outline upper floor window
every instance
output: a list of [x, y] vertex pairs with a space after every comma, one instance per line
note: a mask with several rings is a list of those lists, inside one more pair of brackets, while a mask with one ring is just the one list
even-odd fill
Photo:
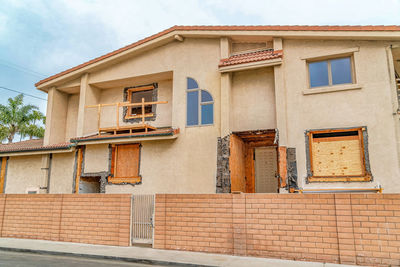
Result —
[[319, 61], [308, 62], [309, 76], [310, 88], [326, 86], [331, 86], [341, 84], [345, 84], [354, 83], [353, 74], [352, 59], [349, 55], [348, 57], [337, 58]]
[[[141, 103], [143, 98], [145, 102], [152, 102], [157, 101], [157, 84], [151, 84], [153, 85], [148, 85], [129, 88], [126, 88], [126, 101], [130, 103]], [[142, 106], [131, 106], [126, 109], [126, 114], [124, 118], [127, 119], [136, 119], [141, 117], [143, 113]], [[144, 112], [146, 120], [155, 116], [155, 111], [156, 105], [150, 104], [146, 104], [144, 108]]]
[[213, 108], [214, 103], [213, 98], [209, 92], [205, 90], [199, 88], [198, 84], [195, 80], [191, 78], [187, 78], [187, 126], [204, 125], [212, 125], [214, 117]]

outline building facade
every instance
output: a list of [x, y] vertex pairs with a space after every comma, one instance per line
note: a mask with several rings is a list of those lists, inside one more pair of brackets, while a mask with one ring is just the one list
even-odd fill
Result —
[[36, 84], [37, 89], [48, 93], [47, 116], [44, 140], [32, 140], [0, 146], [1, 167], [0, 192], [9, 193], [225, 193], [233, 192], [268, 193], [371, 191], [400, 192], [400, 124], [399, 120], [400, 26], [175, 26], [162, 32], [43, 80]]

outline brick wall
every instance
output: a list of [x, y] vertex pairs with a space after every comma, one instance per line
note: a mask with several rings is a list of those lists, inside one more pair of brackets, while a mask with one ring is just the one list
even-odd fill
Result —
[[154, 248], [171, 249], [276, 258], [352, 264], [367, 265], [400, 266], [400, 194], [280, 194], [240, 194], [184, 195], [156, 195], [155, 235]]
[[131, 198], [131, 195], [116, 195], [92, 194], [66, 195], [56, 194], [26, 195], [21, 194], [19, 195], [0, 195], [0, 237], [6, 237], [36, 239], [110, 245], [129, 246]]

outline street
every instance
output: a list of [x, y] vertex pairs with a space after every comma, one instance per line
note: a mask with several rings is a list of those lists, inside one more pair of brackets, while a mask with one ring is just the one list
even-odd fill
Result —
[[159, 265], [151, 265], [140, 263], [134, 263], [114, 260], [100, 259], [91, 259], [80, 257], [66, 256], [50, 255], [36, 254], [30, 253], [20, 252], [0, 251], [0, 267], [23, 267], [27, 266], [32, 267], [50, 267], [54, 266], [73, 267], [93, 267], [113, 266], [120, 267], [132, 267], [155, 266], [161, 266]]

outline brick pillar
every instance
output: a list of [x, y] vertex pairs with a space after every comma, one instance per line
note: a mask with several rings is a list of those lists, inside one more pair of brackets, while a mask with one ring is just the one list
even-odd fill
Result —
[[63, 195], [61, 194], [55, 194], [54, 196], [53, 194], [52, 205], [52, 211], [51, 209], [52, 219], [51, 229], [50, 240], [53, 241], [59, 241], [60, 239], [60, 227], [62, 212]]
[[6, 199], [6, 195], [4, 194], [0, 194], [0, 237], [2, 237], [2, 228], [4, 216], [5, 210]]
[[155, 199], [155, 214], [154, 223], [155, 227], [154, 234], [154, 238], [153, 247], [157, 249], [165, 249], [166, 227], [166, 195], [164, 194], [156, 194]]
[[232, 194], [233, 220], [233, 249], [234, 255], [239, 256], [247, 256], [247, 248], [246, 241], [247, 243], [246, 232], [246, 194], [239, 193], [241, 194]]
[[336, 218], [338, 238], [339, 256], [340, 264], [352, 264], [356, 265], [356, 254], [355, 247], [354, 234], [351, 201], [351, 194], [335, 194], [335, 200]]
[[121, 246], [130, 246], [130, 231], [131, 223], [130, 225], [132, 207], [131, 206], [132, 201], [131, 200], [131, 195], [121, 195], [120, 207], [119, 214], [119, 232], [118, 245]]

